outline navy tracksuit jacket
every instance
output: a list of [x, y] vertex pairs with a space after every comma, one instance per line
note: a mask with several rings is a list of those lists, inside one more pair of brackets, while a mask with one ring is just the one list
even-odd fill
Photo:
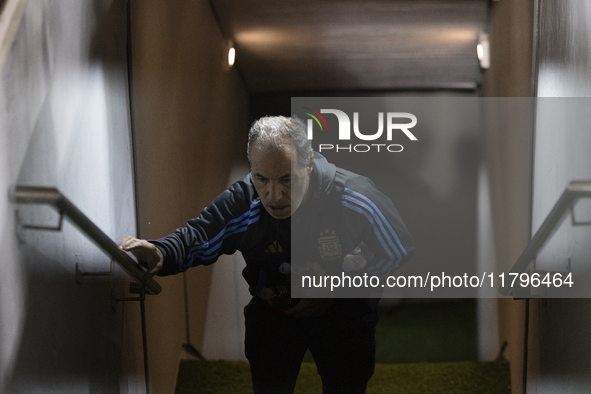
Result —
[[283, 261], [291, 264], [292, 256], [300, 262], [307, 261], [317, 262], [330, 274], [341, 275], [343, 258], [363, 241], [374, 255], [363, 271], [370, 275], [385, 277], [408, 260], [415, 250], [412, 239], [392, 202], [384, 195], [378, 191], [369, 179], [337, 167], [330, 163], [319, 153], [315, 153], [314, 169], [311, 174], [310, 188], [311, 198], [289, 218], [278, 220], [269, 215], [263, 207], [252, 182], [251, 174], [232, 185], [203, 210], [199, 217], [189, 220], [186, 226], [163, 238], [151, 241], [163, 252], [164, 264], [160, 276], [175, 274], [197, 265], [208, 265], [214, 263], [221, 254], [231, 254], [238, 250], [242, 252], [247, 265], [243, 272], [252, 296], [260, 296], [261, 288], [290, 284], [287, 276], [278, 269]]

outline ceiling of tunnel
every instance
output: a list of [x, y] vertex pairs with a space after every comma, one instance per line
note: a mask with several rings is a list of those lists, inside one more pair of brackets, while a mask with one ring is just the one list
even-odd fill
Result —
[[328, 0], [313, 1], [309, 0], [209, 0], [223, 33], [234, 42], [236, 50], [236, 64], [250, 91], [254, 93], [283, 91], [378, 90], [450, 88], [473, 88], [479, 82], [480, 72], [476, 50], [478, 35], [486, 29], [488, 0], [382, 0], [372, 1]]

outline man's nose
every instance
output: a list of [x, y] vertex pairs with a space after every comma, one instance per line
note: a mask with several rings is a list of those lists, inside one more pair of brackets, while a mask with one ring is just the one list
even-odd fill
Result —
[[282, 196], [282, 192], [281, 187], [280, 185], [274, 182], [271, 182], [269, 192], [270, 197], [272, 202], [276, 202], [280, 200]]

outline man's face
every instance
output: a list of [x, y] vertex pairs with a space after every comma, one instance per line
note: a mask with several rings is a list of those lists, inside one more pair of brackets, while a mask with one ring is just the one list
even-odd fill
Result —
[[264, 207], [270, 215], [277, 219], [286, 219], [295, 212], [302, 202], [306, 194], [309, 184], [309, 177], [313, 167], [313, 156], [308, 166], [302, 166], [297, 162], [296, 153], [292, 151], [290, 140], [286, 139], [285, 143], [278, 148], [272, 149], [264, 149], [259, 146], [258, 141], [255, 141], [251, 149], [251, 171], [255, 188]]

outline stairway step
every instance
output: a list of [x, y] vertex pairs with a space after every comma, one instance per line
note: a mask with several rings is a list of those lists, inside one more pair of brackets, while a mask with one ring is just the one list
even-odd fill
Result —
[[[459, 393], [502, 394], [510, 394], [510, 384], [509, 363], [505, 361], [483, 362], [466, 361], [466, 362], [397, 364], [377, 364], [374, 375], [368, 385], [367, 394], [409, 394], [420, 393], [455, 394]], [[177, 383], [176, 394], [231, 394], [252, 393], [249, 365], [245, 362], [215, 360], [217, 361], [181, 360]], [[321, 382], [314, 363], [306, 363], [302, 364], [295, 391], [296, 394], [314, 394], [321, 393]]]

